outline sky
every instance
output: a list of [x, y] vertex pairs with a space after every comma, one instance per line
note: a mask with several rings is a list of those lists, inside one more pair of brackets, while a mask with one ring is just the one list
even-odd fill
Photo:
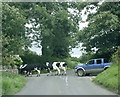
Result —
[[[89, 23], [90, 22], [86, 22], [86, 20], [88, 16], [89, 13], [87, 12], [85, 15], [86, 8], [84, 8], [81, 13], [83, 14], [81, 14], [82, 20], [84, 22], [79, 22], [79, 30], [85, 29], [83, 28], [86, 27], [87, 27]], [[82, 43], [79, 43], [77, 47], [72, 49], [70, 53], [71, 57], [75, 57], [80, 58], [78, 57], [82, 56], [82, 53], [85, 51], [81, 51], [82, 45]], [[35, 52], [39, 55], [41, 55], [42, 54], [41, 49], [43, 48], [37, 48], [34, 44], [34, 42], [31, 48], [29, 48], [30, 50]], [[91, 10], [90, 8], [89, 10], [91, 13], [95, 13], [97, 9], [96, 7]], [[90, 7], [95, 7], [91, 5]], [[26, 26], [30, 26], [32, 25], [28, 25]], [[73, 12], [72, 9], [71, 12]]]

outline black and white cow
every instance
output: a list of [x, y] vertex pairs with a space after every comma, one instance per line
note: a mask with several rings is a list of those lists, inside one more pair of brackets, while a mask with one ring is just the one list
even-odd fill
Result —
[[25, 64], [23, 66], [22, 64], [19, 68], [19, 71], [20, 73], [25, 75], [25, 77], [28, 76], [32, 76], [32, 72], [35, 71], [37, 72], [37, 76], [40, 76], [40, 69], [39, 65], [35, 65]]
[[37, 71], [37, 77], [40, 76], [40, 71], [37, 67], [33, 69], [35, 70], [33, 71]]
[[48, 73], [47, 76], [50, 74], [52, 75], [51, 69], [52, 70], [56, 70], [57, 71], [55, 75], [60, 75], [61, 74], [61, 70], [63, 70], [62, 76], [64, 73], [66, 76], [66, 70], [67, 66], [66, 62], [54, 62], [52, 63], [46, 62], [46, 69]]
[[66, 75], [67, 65], [67, 63], [65, 62], [60, 62], [60, 67], [59, 65], [60, 70], [63, 70], [62, 76], [63, 74]]

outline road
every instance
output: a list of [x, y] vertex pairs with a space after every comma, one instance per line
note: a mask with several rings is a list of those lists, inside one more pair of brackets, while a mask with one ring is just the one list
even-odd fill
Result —
[[92, 82], [92, 78], [95, 76], [90, 76], [80, 77], [76, 76], [74, 72], [72, 71], [67, 71], [67, 75], [65, 76], [46, 76], [46, 74], [41, 74], [41, 76], [40, 77], [36, 77], [36, 75], [33, 75], [33, 77], [27, 77], [27, 81], [28, 81], [25, 87], [18, 93], [15, 95], [117, 95], [97, 85]]

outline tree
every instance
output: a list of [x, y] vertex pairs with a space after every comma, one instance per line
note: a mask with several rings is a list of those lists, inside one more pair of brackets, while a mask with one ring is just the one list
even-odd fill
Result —
[[9, 59], [10, 55], [20, 55], [22, 53], [23, 49], [24, 48], [26, 43], [28, 42], [26, 37], [25, 36], [25, 24], [26, 20], [24, 16], [20, 14], [19, 9], [18, 9], [13, 6], [14, 7], [10, 7], [8, 4], [4, 3], [2, 5], [2, 50], [3, 54], [2, 52], [3, 64], [6, 65], [8, 64], [4, 64], [8, 57]]
[[[26, 12], [27, 13], [20, 11], [27, 17], [28, 17], [28, 22], [32, 24], [33, 27], [26, 33], [31, 34], [31, 32], [33, 36], [31, 37], [33, 41], [37, 42], [38, 47], [39, 46], [42, 46], [42, 55], [45, 56], [61, 57], [67, 57], [69, 54], [69, 48], [71, 45], [72, 47], [74, 43], [72, 38], [74, 37], [75, 39], [75, 34], [78, 30], [77, 24], [78, 22], [77, 17], [73, 17], [73, 15], [68, 12], [68, 8], [70, 7], [70, 9], [73, 5], [69, 3], [52, 3], [46, 2], [48, 3], [42, 2], [40, 3], [28, 3], [28, 5], [24, 3], [17, 3], [11, 4], [9, 5], [14, 6], [21, 9], [25, 8]], [[26, 5], [27, 7], [24, 6]]]
[[41, 59], [40, 60], [40, 56], [38, 56], [36, 52], [33, 52], [28, 49], [29, 50], [24, 51], [24, 54], [20, 56], [22, 58], [23, 62], [23, 64], [36, 64], [40, 63]]
[[[118, 42], [118, 38], [120, 35], [120, 24], [118, 12], [120, 11], [116, 10], [117, 8], [118, 10], [118, 3], [111, 3], [105, 2], [107, 3], [104, 3], [99, 7], [98, 12], [94, 15], [93, 16], [89, 21], [89, 25], [85, 29], [80, 32], [79, 36], [79, 40], [83, 40], [81, 41], [85, 44], [82, 45], [86, 47], [86, 51], [89, 52], [93, 51], [92, 48], [96, 47], [98, 49], [96, 53], [97, 56], [100, 57], [105, 57], [110, 58], [112, 54], [113, 53], [114, 53], [120, 44], [119, 40]], [[116, 9], [114, 10], [115, 7]], [[106, 9], [107, 7], [107, 11]]]
[[[40, 28], [41, 38], [42, 52], [43, 56], [50, 56], [62, 58], [67, 57], [69, 53], [68, 54], [69, 50], [70, 42], [69, 40], [72, 40], [70, 35], [70, 31], [71, 33], [73, 29], [74, 28], [74, 31], [76, 31], [76, 27], [74, 27], [73, 23], [70, 19], [67, 18], [70, 18], [69, 14], [67, 10], [63, 5], [67, 5], [67, 3], [47, 3], [43, 3], [43, 5], [48, 5], [43, 7], [40, 7], [41, 3], [37, 5], [34, 5], [37, 7], [36, 11], [41, 14], [41, 15], [40, 19], [39, 16], [36, 15], [35, 17], [36, 23], [40, 25], [39, 30]], [[36, 35], [35, 33], [35, 38], [36, 36], [38, 40], [39, 38], [38, 34]], [[51, 5], [55, 6], [49, 9], [48, 6], [50, 7]], [[40, 21], [37, 21], [38, 17]], [[73, 32], [75, 33], [76, 33], [76, 32]], [[59, 6], [56, 6], [57, 5]]]
[[[26, 17], [27, 21], [28, 24], [32, 24], [32, 27], [29, 29], [27, 29], [27, 33], [25, 34], [29, 35], [32, 34], [31, 37], [32, 40], [36, 42], [37, 42], [38, 47], [41, 47], [42, 45], [42, 55], [48, 57], [46, 56], [53, 57], [51, 56], [56, 57], [62, 58], [67, 57], [69, 56], [69, 52], [72, 47], [76, 47], [74, 46], [78, 43], [76, 41], [76, 37], [79, 27], [78, 22], [79, 24], [80, 17], [80, 13], [76, 11], [80, 11], [87, 3], [77, 3], [59, 2], [46, 2], [28, 3], [20, 3], [16, 2], [18, 3], [8, 3], [11, 7], [13, 6], [19, 9], [21, 14]], [[67, 9], [69, 9], [78, 10], [73, 12], [75, 13], [72, 13]]]

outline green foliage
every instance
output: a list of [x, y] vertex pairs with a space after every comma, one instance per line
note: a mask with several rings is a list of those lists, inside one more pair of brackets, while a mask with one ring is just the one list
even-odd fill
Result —
[[13, 6], [14, 7], [10, 7], [7, 3], [3, 3], [2, 6], [2, 53], [3, 61], [3, 65], [7, 65], [12, 64], [8, 61], [10, 61], [14, 64], [19, 64], [17, 63], [13, 63], [11, 59], [14, 59], [10, 57], [11, 54], [11, 56], [13, 55], [22, 54], [22, 49], [25, 45], [26, 41], [25, 36], [25, 27], [24, 27], [26, 20], [24, 16], [20, 14], [19, 9], [18, 9]]
[[22, 58], [23, 62], [23, 64], [38, 64], [39, 63], [40, 65], [42, 60], [41, 57], [36, 54], [36, 52], [33, 52], [29, 50], [25, 50], [27, 51], [24, 51], [24, 54], [20, 56]]
[[[78, 17], [72, 14], [68, 11], [68, 8], [74, 8], [75, 10], [77, 4], [68, 3], [64, 2], [63, 3], [57, 2], [50, 3], [48, 2], [40, 2], [38, 3], [9, 3], [10, 6], [14, 6], [17, 8], [19, 8], [20, 12], [28, 19], [28, 23], [31, 23], [32, 25], [33, 26], [29, 29], [27, 29], [27, 33], [28, 35], [32, 33], [34, 35], [30, 37], [32, 40], [37, 42], [37, 46], [42, 46], [42, 55], [48, 57], [53, 57], [64, 58], [69, 56], [70, 47], [74, 46], [76, 44], [75, 37], [76, 32], [78, 32], [78, 20], [79, 14]], [[24, 9], [26, 11], [21, 11]], [[79, 8], [80, 10], [80, 5]]]
[[79, 37], [79, 41], [83, 42], [83, 46], [87, 47], [86, 48], [85, 50], [88, 52], [94, 52], [94, 50], [92, 48], [96, 47], [97, 49], [96, 56], [99, 57], [105, 57], [109, 59], [111, 56], [116, 50], [119, 45], [120, 45], [118, 41], [118, 37], [120, 36], [120, 22], [119, 24], [120, 20], [119, 15], [118, 13], [120, 12], [116, 9], [119, 9], [119, 5], [118, 2], [114, 3], [105, 2], [104, 4], [103, 2], [103, 4], [99, 6], [98, 11], [98, 12], [91, 16], [90, 17], [88, 23], [89, 21], [89, 23], [88, 27], [85, 28], [81, 31], [80, 32], [78, 36]]
[[67, 67], [68, 71], [70, 69], [74, 69], [78, 62], [72, 61], [68, 59], [65, 60], [68, 65]]
[[[6, 43], [3, 41], [5, 43], [3, 46], [3, 52], [6, 52], [2, 55], [5, 57], [7, 55], [14, 55], [18, 54], [22, 56], [24, 63], [40, 63], [44, 63], [47, 58], [53, 58], [52, 60], [56, 59], [56, 57], [62, 59], [63, 59], [69, 56], [69, 52], [71, 48], [75, 46], [77, 44], [76, 39], [76, 34], [78, 31], [78, 24], [80, 17], [80, 15], [75, 11], [76, 14], [72, 14], [72, 13], [68, 11], [68, 8], [81, 10], [86, 4], [87, 3], [70, 3], [62, 2], [64, 3], [58, 2], [41, 2], [37, 3], [13, 2], [11, 3], [3, 3], [3, 29], [3, 33], [6, 35], [2, 36], [9, 42]], [[26, 54], [26, 50], [24, 54], [24, 50], [23, 52], [22, 48], [25, 48], [32, 42], [30, 41], [35, 41], [37, 46], [40, 47], [42, 46], [42, 55], [41, 57], [33, 54], [31, 54], [32, 56]], [[25, 28], [25, 23], [32, 24], [32, 28]], [[28, 60], [28, 55], [31, 60], [30, 62]], [[25, 54], [27, 55], [22, 55]]]
[[[120, 46], [119, 46], [116, 52], [112, 55], [111, 60], [114, 64], [112, 65], [116, 66], [114, 65], [118, 66], [118, 83], [120, 83], [120, 79], [119, 81], [120, 77], [120, 69], [119, 71], [120, 67]], [[120, 84], [118, 84], [118, 94], [120, 94]]]
[[[42, 54], [45, 56], [56, 57], [60, 58], [64, 58], [68, 56], [69, 54], [69, 50], [70, 42], [71, 38], [69, 34], [70, 32], [71, 30], [72, 32], [73, 26], [72, 27], [73, 22], [69, 19], [67, 18], [70, 17], [67, 11], [67, 10], [62, 9], [62, 8], [56, 11], [55, 9], [54, 14], [52, 14], [53, 12], [53, 10], [51, 10], [48, 12], [44, 6], [46, 14], [42, 15], [42, 17], [45, 17], [44, 22], [42, 24], [44, 25], [43, 29], [41, 26], [40, 29], [42, 29], [41, 35], [42, 37], [42, 43], [41, 41], [42, 49]], [[40, 23], [41, 25], [41, 22]]]
[[80, 62], [78, 61], [75, 60], [79, 60], [74, 58], [74, 61], [73, 58], [67, 58], [64, 60], [67, 64], [67, 69], [74, 69], [76, 65], [80, 64]]
[[80, 62], [80, 58], [74, 57], [73, 57], [68, 58], [72, 61]]
[[102, 11], [108, 11], [108, 10], [113, 14], [119, 17], [120, 19], [120, 13], [119, 8], [120, 10], [119, 2], [104, 2], [100, 7], [98, 10], [98, 13]]
[[[95, 54], [93, 53], [83, 53], [81, 57], [80, 55], [80, 63], [86, 63], [88, 60], [96, 58], [95, 57]], [[96, 57], [97, 59], [98, 57], [99, 56]]]
[[12, 56], [10, 56], [10, 61], [11, 65], [15, 66], [14, 65], [20, 66], [21, 64], [22, 66], [23, 61], [22, 61], [21, 57], [14, 55]]
[[10, 56], [8, 55], [13, 54], [13, 51], [9, 51], [7, 47], [5, 46], [10, 44], [8, 43], [13, 40], [9, 38], [11, 37], [5, 37], [3, 34], [2, 36], [2, 56]]
[[42, 56], [37, 55], [36, 53], [29, 50], [26, 50], [23, 55], [24, 56], [19, 56], [22, 58], [23, 62], [23, 64], [38, 64], [42, 66], [45, 65], [46, 61], [51, 62], [58, 61], [62, 61], [64, 60], [56, 57]]
[[112, 66], [103, 72], [99, 74], [96, 78], [92, 79], [94, 80], [92, 81], [100, 85], [105, 87], [110, 90], [115, 92], [118, 93], [118, 65], [114, 65], [114, 63]]
[[26, 80], [23, 76], [12, 74], [6, 73], [8, 72], [3, 72], [2, 75], [2, 95], [11, 95], [16, 93], [22, 89], [26, 82]]
[[23, 61], [22, 61], [21, 57], [14, 55], [9, 55], [11, 56], [7, 56], [2, 59], [4, 61], [2, 63], [3, 65], [12, 66], [12, 67], [16, 65], [16, 66], [20, 67], [18, 66], [22, 65]]
[[18, 65], [22, 64], [22, 59], [21, 61], [20, 57], [16, 57], [13, 55], [22, 55], [23, 53], [23, 48], [27, 45], [25, 44], [29, 45], [28, 40], [25, 35], [25, 25], [26, 21], [25, 17], [21, 14], [19, 9], [14, 7], [13, 5], [12, 7], [7, 4], [8, 3], [3, 3], [2, 6], [2, 53], [3, 65]]
[[111, 61], [117, 64], [119, 64], [120, 60], [120, 45], [117, 50], [112, 56]]
[[[107, 49], [107, 52], [113, 51], [113, 45], [116, 49], [116, 46], [118, 46], [118, 42], [117, 41], [119, 32], [118, 27], [119, 29], [119, 21], [117, 16], [110, 14], [110, 12], [101, 12], [101, 13], [93, 17], [90, 22], [88, 28], [86, 28], [80, 33], [83, 33], [84, 37], [83, 38], [83, 42], [85, 42], [84, 46], [85, 46], [88, 48], [85, 50], [89, 51], [93, 48], [95, 47], [98, 48], [98, 51], [103, 50], [101, 51], [106, 51]], [[110, 37], [115, 37], [113, 38]]]
[[[27, 64], [25, 63], [33, 65], [32, 64], [34, 65], [35, 64], [37, 64], [44, 67], [44, 66], [46, 63], [47, 62], [66, 62], [67, 64], [68, 69], [74, 69], [75, 67], [79, 62], [79, 58], [69, 58], [63, 59], [56, 57], [52, 57], [46, 56], [48, 57], [44, 56], [39, 56], [35, 53], [28, 50], [29, 51], [25, 51], [24, 56], [21, 56], [22, 60], [23, 60], [23, 64]], [[42, 73], [46, 73], [45, 69], [44, 71], [43, 69]]]

